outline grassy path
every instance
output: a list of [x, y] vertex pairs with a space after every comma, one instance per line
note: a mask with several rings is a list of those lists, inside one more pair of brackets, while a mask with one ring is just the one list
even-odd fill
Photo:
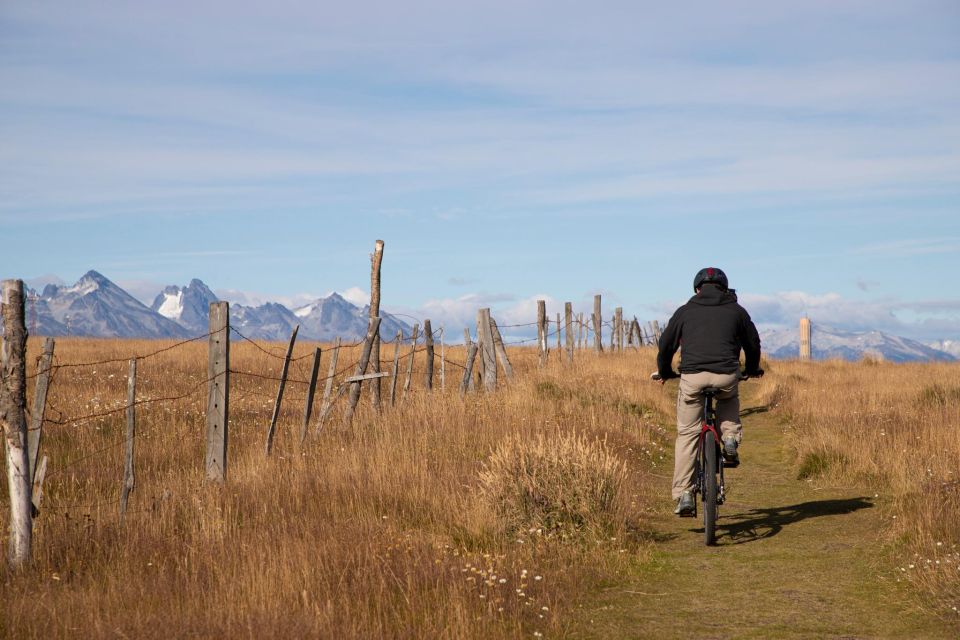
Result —
[[[621, 583], [609, 586], [597, 600], [583, 607], [584, 614], [572, 637], [594, 638], [954, 638], [956, 631], [912, 609], [906, 591], [890, 576], [889, 567], [880, 556], [880, 516], [872, 494], [852, 488], [826, 486], [797, 480], [785, 448], [784, 430], [773, 414], [753, 409], [748, 395], [744, 403], [744, 437], [741, 467], [727, 472], [728, 501], [720, 510], [717, 547], [704, 547], [700, 519], [678, 519], [665, 495], [648, 523], [657, 534], [654, 555]], [[668, 493], [668, 480], [661, 480], [663, 493]]]

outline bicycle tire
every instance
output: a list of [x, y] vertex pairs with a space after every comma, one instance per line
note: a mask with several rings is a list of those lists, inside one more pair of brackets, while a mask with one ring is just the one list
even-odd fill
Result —
[[704, 488], [703, 492], [704, 510], [704, 543], [709, 546], [715, 544], [716, 534], [716, 526], [718, 507], [717, 501], [718, 487], [718, 445], [712, 433], [706, 433], [704, 439], [704, 467], [703, 472]]

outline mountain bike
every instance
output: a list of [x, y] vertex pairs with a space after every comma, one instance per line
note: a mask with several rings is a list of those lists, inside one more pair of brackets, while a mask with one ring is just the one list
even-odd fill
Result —
[[[707, 387], [701, 390], [704, 399], [702, 420], [698, 444], [695, 485], [693, 490], [695, 496], [700, 495], [703, 505], [704, 541], [707, 546], [714, 545], [716, 540], [716, 525], [720, 506], [725, 501], [724, 460], [721, 452], [722, 440], [715, 412], [715, 397], [722, 390], [715, 387]], [[652, 373], [651, 379], [661, 381], [659, 373]], [[744, 381], [750, 377], [741, 373], [740, 380]]]

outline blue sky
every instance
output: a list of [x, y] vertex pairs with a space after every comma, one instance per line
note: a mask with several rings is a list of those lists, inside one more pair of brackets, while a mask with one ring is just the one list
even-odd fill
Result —
[[56, 276], [71, 282], [93, 267], [145, 299], [167, 284], [198, 278], [236, 300], [276, 299], [292, 304], [338, 289], [361, 299], [369, 281], [367, 257], [377, 237], [386, 240], [383, 305], [460, 328], [484, 305], [509, 320], [532, 320], [533, 299], [547, 297], [553, 311], [566, 299], [586, 310], [594, 292], [641, 318], [664, 318], [689, 295], [692, 276], [703, 265], [724, 267], [754, 318], [765, 325], [793, 325], [801, 313], [840, 327], [882, 329], [911, 337], [960, 339], [960, 300], [952, 276], [960, 267], [960, 9], [956, 2], [648, 3], [499, 2], [319, 3], [278, 1], [252, 6], [235, 2], [95, 3], [2, 3], [0, 16], [0, 234], [6, 241], [0, 264], [4, 277]]

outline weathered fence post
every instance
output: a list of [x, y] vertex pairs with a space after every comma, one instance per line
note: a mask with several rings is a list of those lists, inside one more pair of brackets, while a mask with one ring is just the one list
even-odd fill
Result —
[[597, 353], [602, 353], [603, 349], [602, 342], [602, 326], [601, 303], [601, 295], [597, 293], [594, 297], [593, 323], [594, 337], [594, 348]]
[[324, 392], [316, 431], [319, 433], [328, 414], [332, 406], [331, 393], [337, 370], [338, 357], [342, 339], [338, 336], [335, 340], [327, 377], [325, 381]]
[[538, 343], [539, 358], [538, 367], [544, 367], [547, 361], [547, 355], [548, 351], [546, 335], [547, 334], [545, 300], [537, 300], [537, 321]]
[[33, 514], [39, 513], [42, 498], [43, 484], [46, 472], [48, 461], [48, 456], [44, 455], [41, 459], [36, 469], [32, 487], [32, 494]]
[[507, 355], [502, 337], [495, 319], [491, 317], [490, 322], [497, 357], [504, 370], [505, 376], [507, 380], [513, 379], [513, 369]]
[[483, 308], [478, 311], [477, 319], [478, 325], [478, 339], [482, 366], [481, 373], [485, 391], [495, 391], [497, 382], [497, 371], [494, 338], [493, 338], [489, 308]]
[[572, 302], [565, 302], [565, 315], [564, 319], [566, 324], [565, 328], [566, 346], [567, 361], [571, 363], [573, 362], [574, 339], [573, 334], [573, 328], [572, 324], [573, 320], [572, 313]]
[[32, 483], [36, 475], [36, 467], [42, 439], [42, 430], [44, 419], [46, 401], [48, 393], [52, 362], [55, 344], [54, 339], [49, 337], [45, 339], [38, 369], [37, 380], [34, 393], [33, 406], [31, 416], [31, 422], [28, 434], [28, 445], [30, 478]]
[[314, 354], [310, 378], [305, 403], [303, 418], [300, 433], [300, 444], [303, 445], [307, 435], [310, 420], [312, 412], [319, 369], [321, 361], [321, 349], [316, 346]]
[[127, 507], [129, 495], [135, 488], [134, 455], [134, 443], [136, 435], [136, 383], [137, 361], [134, 357], [129, 363], [128, 386], [126, 413], [126, 431], [124, 475], [120, 501], [120, 524], [122, 524]]
[[614, 326], [614, 333], [616, 340], [616, 350], [622, 352], [623, 350], [623, 312], [622, 307], [615, 307]]
[[[465, 326], [464, 330], [465, 346], [467, 347], [468, 351], [467, 350], [468, 358], [470, 352], [469, 347], [475, 344], [471, 339], [469, 328]], [[471, 374], [467, 383], [467, 391], [474, 391], [476, 387], [472, 373]], [[473, 369], [473, 364], [471, 361], [470, 366], [472, 372]], [[476, 350], [474, 350], [474, 355], [476, 355]]]
[[392, 372], [390, 385], [390, 405], [394, 407], [395, 403], [398, 376], [399, 370], [399, 358], [402, 340], [402, 330], [399, 329], [395, 340], [395, 351], [393, 361]]
[[226, 481], [228, 455], [229, 385], [229, 347], [230, 343], [229, 320], [229, 304], [225, 302], [210, 303], [209, 312], [208, 366], [208, 398], [206, 415], [207, 429], [205, 467], [207, 480], [222, 482]]
[[297, 324], [293, 329], [285, 356], [279, 383], [277, 396], [274, 408], [272, 413], [270, 425], [268, 430], [265, 448], [265, 453], [267, 457], [271, 454], [273, 442], [275, 435], [277, 421], [280, 413], [291, 357], [299, 327]]
[[424, 319], [424, 335], [426, 355], [426, 359], [424, 379], [424, 386], [427, 391], [432, 391], [433, 386], [434, 364], [435, 353], [434, 350], [434, 344], [431, 321], [428, 319]]
[[[375, 250], [371, 257], [371, 294], [369, 318], [380, 317], [381, 285], [381, 266], [383, 257], [384, 241], [379, 239], [375, 243]], [[375, 410], [379, 411], [381, 407], [381, 378], [373, 378], [371, 382], [371, 391], [372, 403]], [[381, 342], [379, 333], [377, 333], [371, 352], [371, 357], [373, 366], [372, 371], [377, 374], [381, 371], [380, 356], [380, 346]]]
[[[355, 376], [361, 376], [365, 374], [371, 355], [373, 344], [378, 334], [381, 321], [380, 317], [370, 318], [368, 332], [364, 344], [363, 350], [355, 371]], [[358, 380], [350, 383], [350, 388], [349, 403], [345, 411], [343, 421], [344, 427], [350, 427], [361, 392], [361, 381]]]
[[459, 390], [460, 395], [463, 396], [466, 392], [468, 390], [473, 388], [473, 381], [472, 377], [474, 362], [476, 358], [478, 349], [477, 344], [470, 341], [467, 347], [467, 351], [465, 367]]
[[444, 331], [444, 327], [441, 327], [440, 332], [440, 343], [441, 347], [440, 364], [440, 375], [441, 391], [445, 391], [445, 348]]
[[661, 331], [658, 320], [653, 320], [652, 323], [655, 341], [659, 343], [661, 335]]
[[562, 332], [561, 315], [558, 311], [556, 319], [557, 329], [557, 349], [558, 353], [562, 350]]
[[22, 566], [31, 560], [32, 548], [32, 516], [31, 485], [26, 416], [26, 346], [25, 305], [22, 280], [4, 280], [2, 284], [2, 314], [4, 331], [0, 353], [0, 372], [2, 376], [2, 387], [0, 391], [0, 422], [2, 422], [6, 447], [7, 478], [10, 503], [8, 562], [14, 568]]
[[411, 339], [411, 346], [409, 354], [409, 361], [407, 365], [407, 369], [404, 383], [402, 397], [405, 398], [407, 393], [410, 389], [414, 365], [414, 361], [416, 352], [416, 346], [418, 335], [419, 323], [415, 323], [413, 327]]

